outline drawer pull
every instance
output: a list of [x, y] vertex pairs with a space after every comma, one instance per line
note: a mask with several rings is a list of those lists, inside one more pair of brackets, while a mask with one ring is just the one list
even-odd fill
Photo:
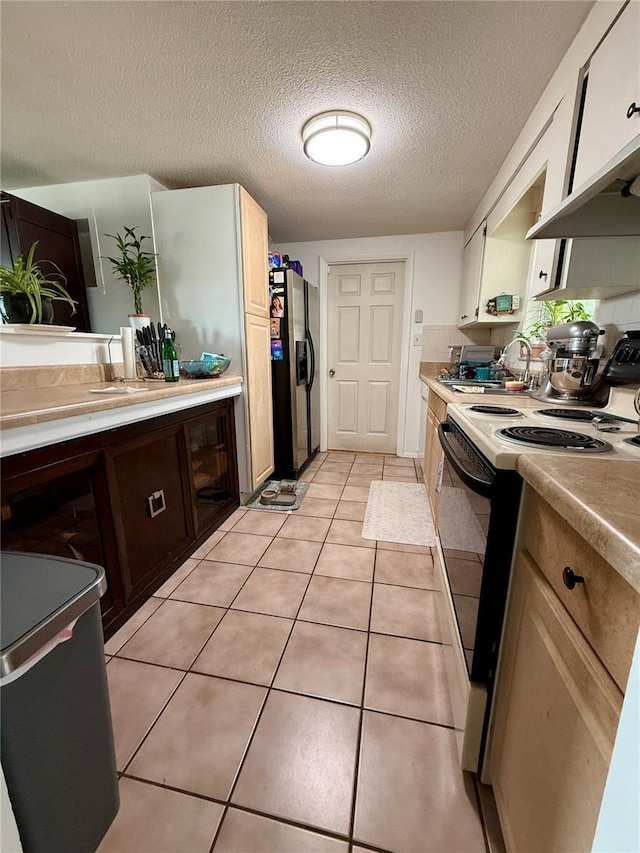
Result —
[[164, 492], [162, 489], [153, 493], [147, 497], [147, 504], [149, 517], [153, 518], [159, 515], [166, 510], [166, 504]]
[[575, 574], [571, 568], [567, 566], [564, 569], [562, 573], [562, 578], [565, 585], [569, 590], [573, 590], [576, 584], [584, 584], [586, 579], [582, 576]]
[[640, 113], [640, 106], [636, 105], [636, 103], [632, 102], [628, 108], [627, 113], [627, 115], [626, 113], [628, 119], [632, 118], [633, 114]]

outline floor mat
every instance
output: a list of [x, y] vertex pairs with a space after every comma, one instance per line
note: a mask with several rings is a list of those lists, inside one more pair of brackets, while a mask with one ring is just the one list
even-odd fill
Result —
[[[245, 506], [249, 509], [267, 510], [273, 512], [291, 512], [299, 509], [308, 490], [310, 484], [306, 482], [301, 482], [289, 480], [283, 480], [281, 481], [267, 481], [252, 495], [250, 501]], [[293, 483], [296, 485], [296, 500], [294, 504], [290, 506], [285, 506], [274, 504], [265, 504], [261, 503], [260, 498], [262, 492], [268, 489], [272, 489], [277, 490], [281, 484]]]
[[436, 545], [436, 536], [424, 484], [402, 483], [387, 481], [372, 481], [370, 488], [362, 534], [363, 538], [413, 545], [432, 546]]

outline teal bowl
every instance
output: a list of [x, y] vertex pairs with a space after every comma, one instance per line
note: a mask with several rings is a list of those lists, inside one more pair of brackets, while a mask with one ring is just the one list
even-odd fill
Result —
[[213, 358], [204, 360], [195, 360], [179, 361], [181, 375], [190, 378], [212, 378], [220, 375], [226, 371], [230, 365], [231, 359], [221, 355], [217, 355]]

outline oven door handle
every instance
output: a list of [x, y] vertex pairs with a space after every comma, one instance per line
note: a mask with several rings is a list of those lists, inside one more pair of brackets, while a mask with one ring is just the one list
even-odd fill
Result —
[[455, 453], [446, 435], [451, 431], [449, 423], [445, 421], [439, 424], [437, 429], [440, 443], [445, 454], [448, 460], [463, 483], [476, 493], [487, 498], [491, 498], [493, 493], [493, 485], [491, 481], [482, 479], [475, 476], [465, 469], [462, 463]]

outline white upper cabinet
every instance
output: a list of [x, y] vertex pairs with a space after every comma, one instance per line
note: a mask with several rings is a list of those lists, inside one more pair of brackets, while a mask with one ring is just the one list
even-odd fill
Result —
[[476, 322], [478, 312], [480, 285], [482, 273], [486, 234], [486, 222], [483, 222], [473, 235], [465, 247], [463, 253], [463, 266], [459, 326], [465, 326]]
[[620, 151], [640, 134], [640, 110], [632, 108], [640, 108], [640, 2], [632, 0], [624, 10], [592, 57], [589, 67], [586, 95], [578, 148], [574, 184], [576, 188], [586, 181]]

